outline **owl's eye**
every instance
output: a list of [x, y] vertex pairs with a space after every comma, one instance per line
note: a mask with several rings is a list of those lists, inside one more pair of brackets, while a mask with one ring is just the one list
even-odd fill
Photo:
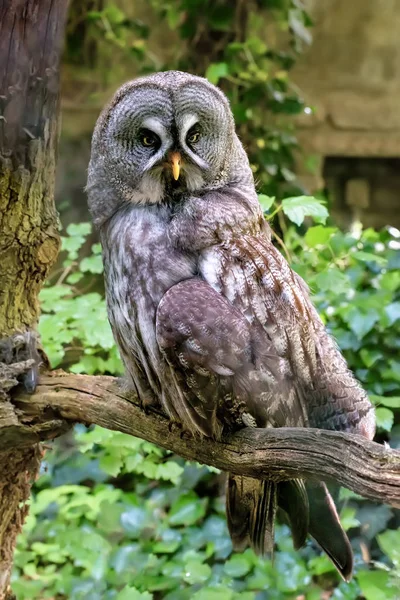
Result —
[[186, 142], [191, 145], [197, 143], [200, 137], [200, 131], [196, 130], [192, 130], [194, 131], [189, 131], [189, 132], [186, 138]]
[[148, 130], [143, 129], [140, 133], [140, 141], [143, 146], [148, 147], [159, 147], [160, 143], [160, 140], [158, 136], [152, 132]]

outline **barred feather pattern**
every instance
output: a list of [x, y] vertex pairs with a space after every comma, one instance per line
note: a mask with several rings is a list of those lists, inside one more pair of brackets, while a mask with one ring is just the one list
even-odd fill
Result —
[[[90, 209], [102, 241], [109, 320], [124, 363], [128, 380], [144, 405], [156, 404], [194, 436], [208, 436], [219, 440], [224, 433], [246, 426], [259, 427], [302, 426], [356, 432], [371, 438], [374, 434], [374, 414], [366, 393], [362, 390], [311, 303], [307, 285], [292, 269], [271, 242], [271, 232], [259, 205], [247, 156], [235, 133], [228, 102], [220, 91], [203, 79], [179, 72], [166, 72], [125, 84], [100, 116], [94, 133], [87, 189]], [[303, 545], [308, 531], [325, 550], [345, 579], [351, 576], [352, 556], [350, 545], [342, 529], [332, 500], [322, 482], [310, 490], [301, 480], [279, 484], [232, 476], [228, 477], [227, 500], [228, 525], [235, 549], [251, 546], [261, 554], [272, 550], [274, 521], [278, 505], [286, 512], [297, 548]], [[160, 146], [152, 152], [140, 145], [137, 135], [143, 123], [157, 132]], [[171, 150], [179, 151], [183, 161], [181, 181], [174, 185], [167, 170]], [[200, 146], [188, 147], [185, 136], [195, 120], [202, 131]]]

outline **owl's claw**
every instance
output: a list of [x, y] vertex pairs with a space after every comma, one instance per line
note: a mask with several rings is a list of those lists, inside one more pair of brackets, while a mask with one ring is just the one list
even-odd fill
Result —
[[193, 437], [190, 431], [186, 430], [182, 430], [180, 433], [180, 438], [181, 440], [186, 439], [191, 439]]
[[168, 424], [168, 429], [170, 433], [172, 433], [174, 432], [174, 428], [177, 429], [181, 430], [182, 429], [182, 425], [180, 422], [172, 420], [170, 420]]
[[36, 332], [29, 331], [25, 333], [19, 333], [5, 339], [0, 340], [0, 397], [5, 397], [9, 390], [21, 383], [22, 383], [26, 391], [31, 394], [35, 391], [37, 385], [39, 374], [39, 369], [42, 364], [47, 366], [47, 358], [38, 347], [38, 337]]

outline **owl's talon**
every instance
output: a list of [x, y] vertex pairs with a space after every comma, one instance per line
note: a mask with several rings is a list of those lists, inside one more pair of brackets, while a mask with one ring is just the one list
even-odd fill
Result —
[[170, 420], [168, 424], [168, 429], [170, 433], [172, 433], [174, 432], [174, 428], [177, 429], [181, 430], [182, 429], [182, 425], [180, 422], [172, 420]]
[[187, 439], [187, 440], [192, 438], [193, 437], [191, 433], [187, 430], [182, 430], [180, 433], [180, 439], [182, 440]]
[[47, 359], [38, 346], [38, 337], [35, 331], [28, 331], [24, 333], [18, 333], [12, 336], [0, 340], [0, 397], [6, 397], [9, 390], [19, 384], [23, 385], [27, 393], [33, 394], [37, 385], [39, 374], [39, 369], [42, 364], [47, 365]]

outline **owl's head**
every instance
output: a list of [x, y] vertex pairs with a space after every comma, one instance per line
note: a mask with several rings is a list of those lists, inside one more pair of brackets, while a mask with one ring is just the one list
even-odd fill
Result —
[[234, 122], [228, 101], [223, 93], [205, 79], [178, 71], [168, 71], [137, 79], [122, 86], [99, 118], [93, 136], [88, 182], [89, 205], [95, 220], [99, 225], [121, 206], [128, 204], [151, 205], [176, 202], [186, 195], [205, 192], [251, 176], [247, 158], [235, 133]]

